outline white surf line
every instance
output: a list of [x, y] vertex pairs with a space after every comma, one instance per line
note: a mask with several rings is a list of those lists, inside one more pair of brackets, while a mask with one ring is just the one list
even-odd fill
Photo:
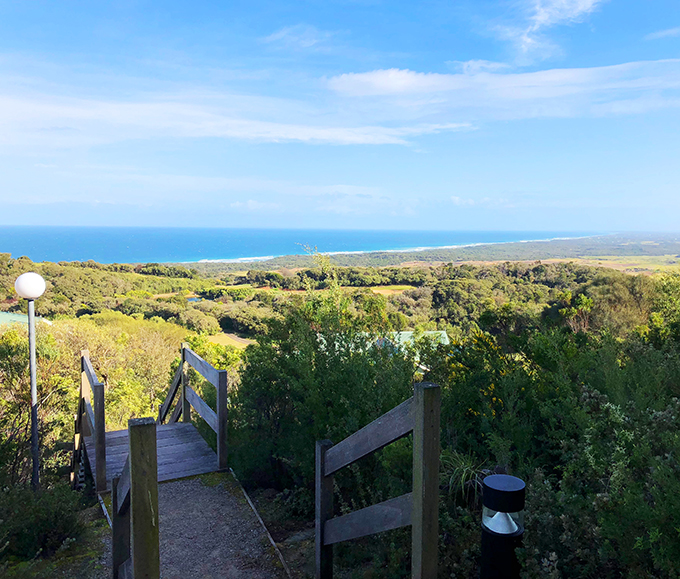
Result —
[[[352, 255], [386, 253], [410, 253], [443, 249], [459, 249], [473, 247], [488, 246], [519, 243], [539, 243], [555, 241], [564, 241], [605, 237], [617, 234], [601, 234], [587, 235], [572, 237], [559, 237], [505, 241], [493, 241], [453, 245], [435, 246], [427, 246], [411, 248], [397, 249], [359, 250], [352, 251], [348, 250], [339, 251], [319, 252], [320, 255]], [[304, 256], [306, 254], [281, 254], [275, 255], [239, 258], [211, 259], [204, 259], [196, 261], [172, 262], [162, 262], [165, 263], [193, 264], [218, 263], [250, 263], [271, 260], [284, 257]]]

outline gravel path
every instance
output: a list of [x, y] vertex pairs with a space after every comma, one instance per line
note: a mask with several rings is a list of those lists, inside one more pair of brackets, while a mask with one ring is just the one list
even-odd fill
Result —
[[231, 475], [215, 474], [207, 477], [181, 480], [159, 485], [161, 575], [163, 579], [285, 579], [286, 575], [274, 550], [269, 542], [265, 532]]

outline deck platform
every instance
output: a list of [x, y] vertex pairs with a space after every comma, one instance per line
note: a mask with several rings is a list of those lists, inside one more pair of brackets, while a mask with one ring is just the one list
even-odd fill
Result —
[[[158, 483], [217, 471], [218, 467], [217, 454], [211, 449], [192, 423], [176, 422], [157, 426]], [[106, 491], [110, 491], [112, 478], [120, 476], [127, 458], [129, 446], [127, 430], [106, 432]], [[83, 437], [93, 477], [96, 477], [96, 460], [93, 437]]]

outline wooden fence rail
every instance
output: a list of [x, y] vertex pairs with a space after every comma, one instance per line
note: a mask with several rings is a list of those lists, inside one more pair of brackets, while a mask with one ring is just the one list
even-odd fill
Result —
[[79, 401], [75, 424], [74, 448], [71, 467], [71, 484], [74, 488], [81, 484], [80, 469], [84, 445], [83, 436], [93, 436], [95, 444], [96, 466], [96, 492], [106, 491], [106, 438], [104, 392], [104, 384], [99, 381], [90, 361], [88, 351], [84, 349], [81, 353], [81, 384], [79, 394]]
[[[160, 408], [157, 422], [161, 425], [166, 418], [178, 392], [180, 393], [180, 398], [169, 420], [170, 423], [179, 421], [181, 415], [183, 422], [191, 422], [191, 411], [192, 407], [217, 435], [217, 452], [218, 470], [226, 470], [228, 466], [227, 422], [228, 418], [227, 406], [228, 386], [228, 378], [227, 371], [216, 369], [197, 354], [184, 342], [181, 351], [181, 362], [174, 376], [167, 396]], [[188, 367], [193, 368], [216, 388], [216, 412], [209, 406], [190, 385]]]
[[120, 477], [113, 478], [111, 495], [112, 499], [112, 566], [114, 579], [158, 579], [160, 575], [160, 566], [157, 469], [156, 422], [153, 418], [129, 419], [128, 426], [129, 454]]
[[[440, 428], [440, 389], [436, 384], [421, 383], [414, 385], [414, 396], [334, 446], [330, 440], [316, 441], [315, 495], [315, 511], [316, 579], [333, 579], [333, 544], [409, 525], [412, 529], [412, 579], [436, 579], [437, 571]], [[340, 469], [413, 432], [413, 492], [333, 519], [333, 474]]]

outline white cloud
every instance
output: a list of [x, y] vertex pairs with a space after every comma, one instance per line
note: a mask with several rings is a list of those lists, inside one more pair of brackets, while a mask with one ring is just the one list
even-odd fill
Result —
[[680, 36], [680, 27], [671, 28], [663, 30], [648, 34], [645, 37], [646, 40], [654, 40], [666, 38], [671, 37], [676, 37]]
[[518, 73], [499, 73], [487, 72], [448, 74], [415, 72], [410, 70], [392, 69], [339, 75], [328, 80], [328, 87], [342, 95], [381, 103], [382, 107], [408, 108], [417, 102], [425, 102], [423, 109], [437, 111], [439, 119], [453, 115], [467, 120], [521, 118], [594, 116], [604, 114], [625, 114], [666, 107], [677, 106], [680, 87], [680, 58], [667, 60], [634, 62], [602, 67], [558, 69]]
[[299, 24], [294, 26], [285, 27], [262, 39], [262, 42], [280, 47], [299, 49], [319, 48], [327, 43], [333, 37], [335, 33], [328, 31], [323, 31], [311, 26], [303, 24]]
[[474, 74], [480, 72], [495, 72], [510, 69], [510, 65], [506, 63], [496, 62], [485, 60], [471, 60], [467, 61], [449, 61], [446, 63], [456, 70], [466, 74]]
[[526, 0], [519, 5], [522, 13], [513, 24], [496, 25], [492, 28], [501, 38], [512, 41], [516, 45], [523, 59], [536, 57], [545, 58], [549, 56], [555, 51], [555, 47], [545, 35], [545, 31], [554, 26], [581, 22], [606, 0]]
[[336, 118], [336, 124], [319, 125], [244, 118], [238, 110], [231, 110], [228, 103], [222, 106], [206, 105], [186, 97], [171, 95], [161, 95], [152, 100], [120, 101], [56, 97], [48, 95], [34, 95], [21, 97], [0, 95], [0, 145], [15, 147], [19, 145], [37, 145], [63, 148], [102, 144], [132, 139], [175, 138], [220, 138], [269, 142], [293, 142], [353, 145], [407, 144], [409, 137], [467, 128], [467, 123], [434, 123], [387, 127], [370, 124], [349, 127]]

